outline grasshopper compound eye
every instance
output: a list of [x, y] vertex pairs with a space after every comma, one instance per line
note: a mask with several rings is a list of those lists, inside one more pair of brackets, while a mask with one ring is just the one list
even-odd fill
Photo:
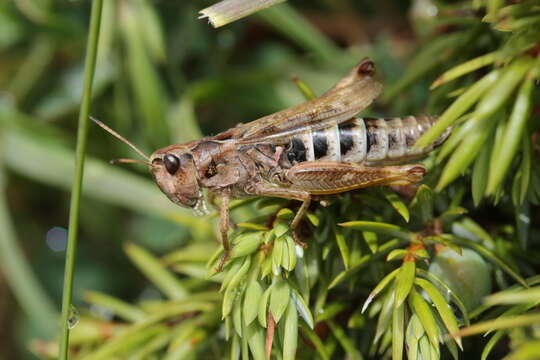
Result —
[[180, 165], [179, 160], [177, 156], [170, 154], [168, 154], [164, 156], [163, 160], [166, 168], [169, 173], [169, 174], [174, 175], [178, 170]]

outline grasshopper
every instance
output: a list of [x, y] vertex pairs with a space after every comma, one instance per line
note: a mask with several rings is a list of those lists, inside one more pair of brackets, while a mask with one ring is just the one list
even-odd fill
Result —
[[436, 117], [429, 116], [385, 118], [366, 118], [354, 117], [357, 113], [371, 104], [381, 93], [382, 85], [374, 79], [376, 65], [366, 57], [334, 86], [320, 97], [211, 136], [183, 144], [174, 144], [158, 150], [149, 157], [113, 130], [94, 118], [96, 123], [131, 147], [146, 160], [121, 159], [117, 162], [142, 162], [147, 164], [155, 182], [164, 194], [175, 204], [192, 209], [198, 216], [208, 213], [202, 189], [207, 188], [209, 193], [220, 198], [220, 230], [224, 253], [219, 268], [227, 261], [229, 254], [228, 230], [230, 226], [229, 203], [231, 199], [249, 196], [267, 196], [301, 201], [301, 205], [290, 226], [294, 240], [302, 245], [296, 231], [311, 202], [312, 196], [334, 194], [371, 186], [409, 185], [419, 182], [427, 170], [421, 165], [400, 165], [426, 154], [445, 140], [451, 132], [449, 128], [431, 145], [421, 148], [413, 147], [416, 140], [435, 123]]

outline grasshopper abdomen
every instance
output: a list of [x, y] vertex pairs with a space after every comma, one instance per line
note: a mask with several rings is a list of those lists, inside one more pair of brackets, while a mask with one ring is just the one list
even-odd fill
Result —
[[420, 148], [414, 147], [415, 142], [434, 124], [437, 118], [432, 116], [410, 116], [401, 118], [354, 118], [345, 122], [314, 131], [309, 129], [291, 138], [285, 152], [286, 158], [292, 165], [306, 161], [333, 161], [355, 163], [364, 163], [368, 165], [375, 165], [399, 163], [427, 154], [446, 139], [450, 132], [450, 128], [430, 145]]

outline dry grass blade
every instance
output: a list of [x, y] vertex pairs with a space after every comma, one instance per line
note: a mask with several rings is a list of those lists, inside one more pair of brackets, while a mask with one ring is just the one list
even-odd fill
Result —
[[286, 0], [224, 0], [200, 11], [200, 19], [208, 18], [211, 25], [216, 28], [250, 15], [260, 10], [267, 8], [276, 4], [284, 2]]

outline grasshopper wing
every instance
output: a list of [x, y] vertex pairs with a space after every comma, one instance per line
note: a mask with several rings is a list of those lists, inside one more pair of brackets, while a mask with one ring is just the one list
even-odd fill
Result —
[[371, 104], [381, 93], [382, 85], [374, 79], [375, 69], [374, 63], [366, 57], [332, 88], [318, 98], [303, 103], [235, 128], [233, 137], [240, 143], [274, 142], [281, 138], [293, 135], [309, 128], [313, 131], [326, 127], [330, 125], [346, 121]]

